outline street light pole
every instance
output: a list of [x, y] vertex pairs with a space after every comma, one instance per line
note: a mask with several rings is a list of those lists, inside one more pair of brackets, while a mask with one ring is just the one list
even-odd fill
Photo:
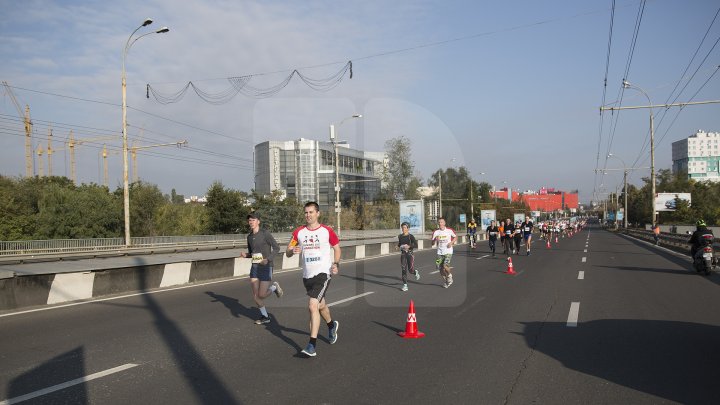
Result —
[[655, 204], [656, 198], [656, 185], [654, 157], [654, 117], [651, 100], [647, 93], [639, 87], [630, 83], [626, 80], [623, 80], [623, 88], [632, 88], [641, 92], [647, 98], [650, 109], [650, 142], [651, 164], [651, 183], [652, 203], [651, 210], [653, 227], [657, 224], [656, 218]]
[[623, 165], [624, 177], [624, 181], [623, 179], [624, 184], [623, 188], [624, 192], [624, 210], [623, 227], [627, 230], [628, 221], [627, 216], [628, 218], [628, 209], [627, 200], [628, 196], [627, 181], [628, 168], [624, 160], [617, 156], [609, 152], [608, 157], [613, 157], [621, 161]]
[[[471, 219], [474, 219], [474, 205], [473, 190], [474, 186], [472, 178], [470, 178], [470, 197], [471, 215]], [[479, 175], [484, 175], [487, 173], [483, 172], [480, 172]]]
[[122, 57], [121, 87], [122, 89], [122, 126], [123, 148], [123, 206], [124, 216], [125, 238], [125, 246], [129, 247], [131, 243], [130, 219], [129, 196], [128, 167], [128, 148], [127, 125], [127, 112], [126, 89], [126, 71], [125, 67], [127, 54], [134, 43], [142, 37], [155, 33], [165, 33], [169, 31], [169, 27], [163, 27], [159, 30], [141, 35], [134, 39], [133, 38], [137, 31], [146, 26], [152, 24], [153, 20], [148, 18], [137, 28], [132, 32], [127, 41], [123, 50]]
[[[336, 125], [331, 123], [330, 128], [330, 139], [332, 143], [334, 148], [335, 174], [335, 190], [336, 196], [335, 203], [336, 221], [337, 233], [339, 236], [341, 232], [340, 219], [341, 210], [340, 197], [339, 166], [339, 156], [338, 152], [337, 139], [335, 129]], [[342, 120], [336, 127], [340, 127], [346, 120], [357, 118], [362, 118], [362, 114], [355, 114]]]

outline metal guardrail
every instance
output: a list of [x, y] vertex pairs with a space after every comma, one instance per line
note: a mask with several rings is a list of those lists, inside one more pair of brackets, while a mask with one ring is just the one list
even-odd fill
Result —
[[[45, 240], [11, 241], [0, 241], [0, 257], [17, 257], [56, 254], [95, 253], [122, 253], [128, 250], [124, 243], [124, 238], [98, 238], [96, 239], [67, 239]], [[131, 248], [135, 254], [142, 254], [142, 250], [151, 250], [157, 248], [172, 248], [205, 247], [230, 248], [246, 246], [246, 234], [229, 234], [223, 235], [170, 236], [138, 237], [131, 238]], [[341, 232], [341, 240], [349, 240], [394, 237], [400, 232], [396, 229], [389, 230], [349, 230]], [[281, 244], [290, 242], [291, 232], [273, 234], [277, 241]]]
[[[688, 242], [690, 235], [669, 233], [661, 233], [659, 239], [661, 245], [665, 244], [668, 245], [685, 250], [689, 250], [690, 246]], [[620, 231], [629, 235], [654, 242], [653, 232], [639, 229], [621, 229]], [[713, 246], [717, 252], [720, 247], [720, 239], [715, 238]]]

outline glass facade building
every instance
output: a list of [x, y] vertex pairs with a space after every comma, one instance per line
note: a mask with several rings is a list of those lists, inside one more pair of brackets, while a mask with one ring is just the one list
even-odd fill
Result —
[[[265, 195], [279, 189], [287, 197], [295, 197], [299, 202], [316, 201], [324, 211], [333, 207], [335, 202], [335, 156], [333, 143], [304, 139], [292, 141], [268, 141], [255, 145], [254, 155], [255, 190]], [[371, 201], [380, 193], [383, 173], [386, 162], [385, 152], [370, 152], [353, 149], [341, 141], [338, 145], [338, 164], [341, 184], [340, 199], [342, 206], [348, 206], [352, 200]]]

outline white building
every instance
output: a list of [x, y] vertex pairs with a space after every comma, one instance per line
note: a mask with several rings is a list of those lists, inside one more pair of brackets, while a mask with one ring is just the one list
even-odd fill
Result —
[[720, 181], [720, 132], [706, 132], [702, 130], [698, 130], [698, 132], [686, 138], [672, 143], [673, 173], [687, 172], [688, 178], [698, 181]]
[[[264, 195], [278, 190], [288, 197], [295, 197], [299, 202], [316, 201], [324, 211], [335, 204], [335, 163], [334, 148], [332, 142], [324, 142], [300, 138], [294, 141], [268, 141], [255, 145], [254, 154], [255, 190]], [[341, 188], [340, 199], [342, 206], [348, 206], [351, 200], [371, 201], [379, 194], [382, 184], [382, 177], [387, 158], [385, 152], [370, 152], [351, 149], [347, 143], [338, 142], [338, 162]]]

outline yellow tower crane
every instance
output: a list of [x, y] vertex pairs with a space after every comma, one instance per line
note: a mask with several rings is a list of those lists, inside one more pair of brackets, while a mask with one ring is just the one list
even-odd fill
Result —
[[49, 149], [48, 154], [56, 152], [65, 150], [69, 150], [70, 152], [71, 180], [75, 183], [77, 182], [76, 175], [76, 169], [75, 148], [80, 145], [90, 142], [104, 140], [114, 140], [119, 138], [119, 136], [104, 136], [92, 138], [82, 139], [75, 139], [74, 137], [73, 130], [71, 129], [68, 136], [65, 147], [58, 149]]
[[178, 142], [159, 144], [140, 146], [133, 146], [130, 148], [132, 159], [132, 170], [133, 182], [138, 182], [137, 159], [137, 151], [139, 150], [158, 147], [170, 146], [174, 146], [181, 147], [187, 144], [187, 140], [178, 141]]
[[101, 155], [103, 159], [103, 175], [104, 185], [109, 188], [109, 182], [108, 169], [107, 158], [109, 154], [119, 154], [122, 152], [118, 151], [114, 151], [108, 152], [107, 149], [106, 145], [103, 145], [103, 148], [101, 152]]
[[24, 113], [23, 110], [15, 96], [11, 88], [6, 81], [1, 81], [16, 108], [21, 119], [23, 119], [25, 132], [25, 158], [26, 162], [25, 169], [26, 177], [33, 177], [33, 161], [32, 154], [33, 150], [32, 141], [32, 122], [30, 116], [30, 112], [29, 105], [26, 105]]

